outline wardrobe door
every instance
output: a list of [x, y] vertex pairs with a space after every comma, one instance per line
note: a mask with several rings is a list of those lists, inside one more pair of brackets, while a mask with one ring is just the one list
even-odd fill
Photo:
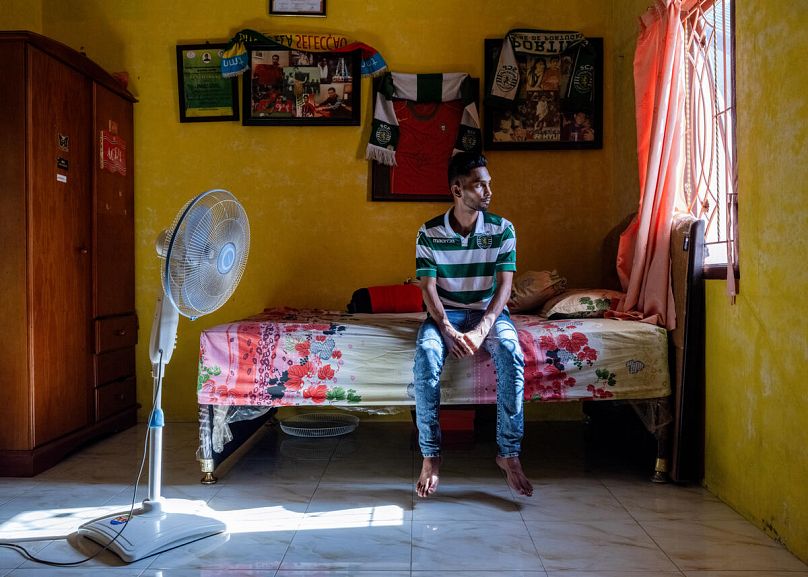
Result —
[[[26, 126], [25, 122], [26, 100], [26, 76], [25, 45], [21, 42], [0, 43], [0, 223], [0, 314], [3, 326], [0, 330], [0, 364], [3, 368], [3, 380], [0, 384], [0, 406], [2, 410], [0, 421], [0, 454], [3, 450], [16, 451], [29, 449], [31, 445], [30, 417], [31, 409], [28, 380], [29, 376], [27, 331], [26, 260], [26, 207], [25, 182]], [[5, 463], [0, 462], [0, 471]]]
[[133, 151], [134, 147], [133, 110], [132, 103], [99, 84], [94, 84], [94, 145], [96, 150], [94, 166], [95, 178], [95, 241], [93, 287], [94, 317], [100, 317], [134, 313], [135, 288], [134, 267], [134, 222]]
[[91, 197], [90, 193], [91, 115], [91, 84], [86, 77], [37, 49], [29, 46], [29, 159], [28, 174], [29, 320], [31, 331], [31, 376], [34, 404], [34, 445], [38, 446], [88, 425], [92, 410], [93, 394], [90, 377], [91, 313], [90, 309], [91, 249]]

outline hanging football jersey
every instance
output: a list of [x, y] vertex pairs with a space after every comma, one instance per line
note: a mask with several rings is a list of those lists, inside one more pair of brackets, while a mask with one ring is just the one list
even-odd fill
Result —
[[399, 127], [399, 140], [396, 152], [397, 169], [392, 172], [391, 185], [391, 192], [396, 195], [433, 195], [437, 197], [448, 194], [447, 174], [449, 161], [453, 153], [465, 106], [461, 100], [455, 100], [443, 102], [417, 102], [401, 99], [395, 99], [392, 104]]

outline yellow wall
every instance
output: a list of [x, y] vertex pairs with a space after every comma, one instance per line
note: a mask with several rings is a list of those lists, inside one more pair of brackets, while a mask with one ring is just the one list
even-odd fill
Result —
[[0, 6], [0, 30], [27, 30], [39, 33], [42, 33], [43, 18], [42, 17], [42, 0], [3, 0]]
[[[552, 0], [539, 5], [529, 0], [458, 0], [429, 4], [413, 0], [379, 3], [351, 0], [330, 4], [327, 19], [268, 17], [266, 0], [105, 2], [101, 0], [65, 3], [57, 0], [42, 0], [44, 33], [82, 50], [110, 71], [129, 71], [130, 88], [140, 101], [136, 106], [136, 304], [141, 323], [138, 357], [138, 398], [145, 406], [151, 394], [147, 346], [154, 300], [159, 290], [158, 260], [153, 248], [155, 237], [188, 198], [213, 186], [230, 189], [244, 204], [251, 221], [253, 245], [246, 273], [234, 297], [218, 312], [193, 322], [181, 319], [178, 345], [166, 374], [165, 405], [169, 420], [195, 420], [195, 373], [200, 329], [258, 312], [267, 306], [344, 308], [354, 290], [363, 286], [399, 282], [413, 275], [414, 235], [420, 223], [446, 209], [435, 203], [385, 203], [369, 201], [368, 165], [363, 156], [371, 117], [370, 82], [364, 79], [362, 127], [245, 127], [235, 122], [182, 124], [178, 121], [175, 46], [179, 43], [226, 40], [242, 27], [266, 31], [303, 30], [347, 33], [379, 49], [393, 70], [404, 72], [466, 71], [478, 77], [483, 74], [483, 37], [498, 37], [514, 26], [575, 29], [592, 36], [604, 36], [607, 54], [610, 50], [607, 6], [599, 0]], [[521, 270], [557, 268], [576, 287], [600, 282], [599, 240], [626, 214], [612, 201], [611, 112], [607, 106], [603, 151], [541, 152], [501, 152], [489, 154], [495, 194], [492, 210], [513, 219], [519, 236], [518, 265]]]
[[808, 22], [808, 10], [787, 0], [773, 0], [762, 3], [737, 2], [736, 47], [739, 185], [740, 291], [735, 307], [727, 302], [724, 282], [709, 281], [707, 295], [707, 438], [706, 487], [782, 542], [804, 560], [808, 560], [808, 389], [805, 382], [808, 369], [808, 338], [799, 306], [808, 290], [808, 240], [808, 161], [808, 123], [808, 75], [801, 63], [808, 45], [804, 32]]
[[621, 203], [619, 214], [629, 214], [638, 210], [639, 192], [639, 179], [636, 143], [636, 132], [633, 77], [633, 61], [636, 41], [639, 30], [638, 19], [650, 3], [650, 0], [612, 0], [609, 27], [613, 37], [613, 71], [610, 97], [614, 120], [612, 153], [614, 202]]

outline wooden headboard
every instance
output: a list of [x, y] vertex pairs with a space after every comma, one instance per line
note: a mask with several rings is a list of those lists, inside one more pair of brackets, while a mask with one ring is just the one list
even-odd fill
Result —
[[[698, 481], [703, 475], [704, 439], [704, 286], [702, 273], [704, 248], [704, 222], [689, 215], [676, 215], [672, 224], [670, 245], [672, 290], [674, 296], [677, 324], [676, 328], [669, 332], [669, 352], [672, 394], [670, 408], [673, 425], [669, 440], [671, 458], [667, 468], [670, 478], [675, 481]], [[622, 291], [616, 269], [616, 260], [620, 236], [636, 215], [630, 214], [607, 234], [602, 244], [602, 287]]]

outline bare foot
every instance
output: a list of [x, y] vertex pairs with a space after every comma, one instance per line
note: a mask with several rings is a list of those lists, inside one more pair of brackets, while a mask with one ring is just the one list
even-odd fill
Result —
[[525, 475], [518, 457], [508, 457], [496, 456], [496, 464], [504, 471], [507, 477], [507, 482], [511, 488], [519, 494], [532, 497], [533, 491], [532, 485]]
[[419, 497], [428, 497], [436, 491], [439, 483], [439, 470], [441, 462], [441, 457], [425, 457], [423, 461], [421, 473], [416, 485], [416, 491]]

